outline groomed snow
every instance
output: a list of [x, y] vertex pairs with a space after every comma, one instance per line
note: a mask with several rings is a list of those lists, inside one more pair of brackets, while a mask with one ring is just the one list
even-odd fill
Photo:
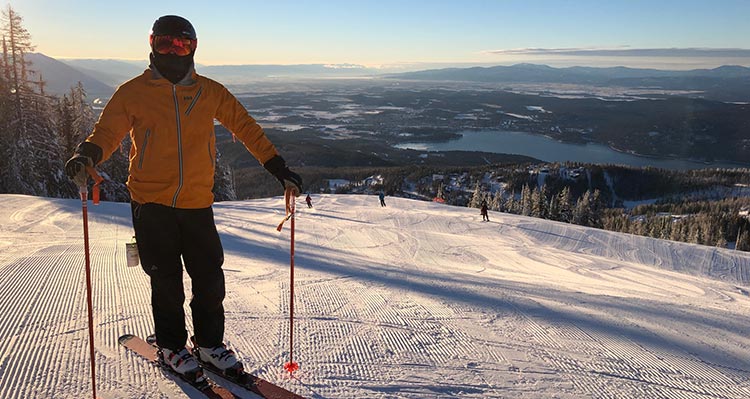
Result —
[[[640, 237], [501, 213], [490, 213], [491, 222], [482, 222], [478, 210], [386, 196], [387, 208], [380, 208], [377, 196], [313, 195], [313, 210], [299, 200], [296, 237], [295, 358], [302, 368], [291, 378], [281, 369], [288, 356], [289, 227], [275, 231], [283, 210], [282, 197], [215, 204], [215, 216], [225, 249], [227, 343], [237, 350], [247, 369], [294, 392], [312, 398], [750, 398], [750, 254]], [[0, 398], [91, 398], [80, 201], [0, 194]], [[117, 338], [126, 332], [146, 336], [151, 332], [149, 281], [140, 268], [126, 267], [125, 244], [133, 236], [128, 203], [89, 204], [98, 392], [102, 398], [197, 398], [196, 392], [118, 347]]]

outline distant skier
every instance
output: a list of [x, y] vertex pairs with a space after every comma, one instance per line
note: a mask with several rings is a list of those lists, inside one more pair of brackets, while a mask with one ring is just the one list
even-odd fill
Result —
[[386, 205], [385, 201], [384, 200], [385, 195], [384, 192], [381, 191], [379, 194], [380, 203], [381, 207], [385, 207]]
[[66, 173], [80, 187], [86, 187], [87, 167], [93, 167], [108, 159], [129, 132], [131, 141], [129, 177], [127, 183], [131, 198], [132, 219], [143, 269], [150, 276], [151, 300], [155, 333], [163, 361], [180, 374], [200, 376], [201, 366], [185, 347], [188, 336], [185, 326], [183, 268], [192, 278], [191, 306], [197, 357], [227, 372], [242, 370], [237, 356], [223, 344], [225, 321], [223, 302], [225, 297], [224, 254], [212, 211], [215, 162], [214, 120], [218, 120], [241, 141], [258, 161], [288, 190], [298, 196], [302, 189], [301, 177], [290, 170], [261, 127], [248, 113], [247, 109], [222, 85], [195, 72], [193, 58], [197, 45], [197, 35], [191, 23], [181, 17], [170, 15], [156, 19], [149, 37], [151, 65], [144, 73], [119, 86], [103, 110], [91, 134], [77, 148], [65, 167]]
[[313, 208], [312, 201], [310, 194], [308, 193], [305, 200], [307, 204], [308, 208]]
[[485, 221], [489, 221], [488, 212], [488, 206], [486, 201], [483, 201], [481, 205], [480, 213], [481, 213], [484, 222]]

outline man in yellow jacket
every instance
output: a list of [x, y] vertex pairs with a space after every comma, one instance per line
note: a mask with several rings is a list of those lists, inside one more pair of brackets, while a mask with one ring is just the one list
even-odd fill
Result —
[[74, 155], [66, 164], [66, 172], [79, 186], [86, 185], [86, 166], [94, 166], [108, 159], [129, 132], [131, 140], [128, 186], [131, 197], [132, 218], [142, 266], [151, 279], [153, 313], [156, 337], [164, 361], [181, 374], [201, 378], [201, 367], [185, 348], [187, 337], [183, 304], [185, 299], [182, 277], [183, 266], [192, 279], [192, 311], [197, 357], [229, 372], [241, 372], [242, 366], [232, 351], [223, 345], [225, 283], [222, 269], [223, 249], [215, 225], [212, 208], [216, 147], [214, 129], [214, 118], [231, 131], [260, 163], [287, 188], [299, 195], [302, 190], [301, 177], [289, 169], [261, 128], [237, 99], [222, 85], [195, 72], [193, 59], [197, 46], [197, 36], [191, 23], [180, 16], [162, 16], [154, 23], [150, 37], [151, 50], [149, 69], [119, 87], [105, 107], [90, 136], [78, 146]]

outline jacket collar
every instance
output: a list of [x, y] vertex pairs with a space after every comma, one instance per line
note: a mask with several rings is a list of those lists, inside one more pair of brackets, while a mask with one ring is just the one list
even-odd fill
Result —
[[[197, 81], [197, 74], [193, 66], [191, 66], [188, 72], [182, 80], [177, 83], [178, 86], [189, 86], [195, 84]], [[150, 65], [148, 70], [144, 71], [151, 74], [150, 79], [153, 83], [167, 83], [171, 85], [171, 82], [170, 82], [160, 74], [158, 70], [152, 65]]]

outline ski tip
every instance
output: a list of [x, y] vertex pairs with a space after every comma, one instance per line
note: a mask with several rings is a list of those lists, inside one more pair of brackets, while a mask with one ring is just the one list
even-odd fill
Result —
[[118, 342], [119, 344], [123, 344], [135, 337], [134, 335], [130, 334], [124, 334], [118, 338]]

